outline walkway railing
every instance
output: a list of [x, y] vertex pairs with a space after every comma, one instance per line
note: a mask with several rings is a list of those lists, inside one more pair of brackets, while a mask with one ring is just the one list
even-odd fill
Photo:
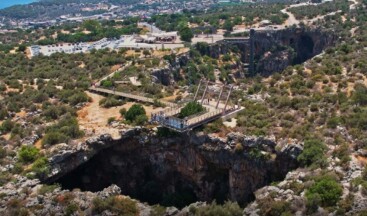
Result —
[[[171, 115], [167, 115], [167, 113], [162, 111], [161, 112], [152, 114], [151, 119], [152, 123], [153, 122], [159, 123], [162, 126], [172, 129], [176, 131], [182, 132], [193, 129], [195, 127], [213, 120], [219, 117], [223, 114], [223, 109], [219, 109], [211, 112], [206, 112], [191, 116], [187, 118], [183, 119], [181, 119]], [[177, 114], [179, 113], [178, 111]]]
[[143, 102], [155, 104], [154, 103], [157, 101], [167, 106], [172, 107], [177, 107], [177, 105], [173, 103], [164, 101], [162, 100], [155, 100], [155, 99], [137, 95], [132, 94], [128, 93], [121, 92], [113, 90], [106, 89], [97, 87], [90, 87], [89, 90], [94, 92], [101, 93], [109, 94], [131, 99]]

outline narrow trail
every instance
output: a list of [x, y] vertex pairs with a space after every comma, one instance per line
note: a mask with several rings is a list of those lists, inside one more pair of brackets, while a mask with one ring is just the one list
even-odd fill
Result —
[[[311, 24], [316, 21], [323, 19], [328, 16], [331, 16], [336, 14], [342, 12], [341, 10], [334, 11], [327, 14], [318, 16], [310, 19], [306, 19], [298, 20], [293, 13], [292, 13], [287, 9], [294, 8], [303, 6], [314, 5], [318, 5], [316, 4], [304, 3], [300, 3], [298, 4], [294, 4], [289, 6], [285, 8], [280, 11], [281, 12], [288, 15], [288, 18], [282, 26], [284, 27], [287, 26], [298, 25], [302, 22], [306, 24]], [[356, 4], [357, 5], [360, 3], [356, 0], [350, 0], [348, 1], [353, 3], [350, 6], [350, 10], [352, 10], [356, 8]]]

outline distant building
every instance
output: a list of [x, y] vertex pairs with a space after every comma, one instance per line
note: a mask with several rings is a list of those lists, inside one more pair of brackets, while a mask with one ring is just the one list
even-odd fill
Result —
[[157, 40], [155, 41], [164, 42], [173, 42], [177, 39], [178, 35], [179, 34], [175, 31], [176, 32], [169, 32], [155, 33], [147, 34], [150, 35], [152, 37], [153, 37]]

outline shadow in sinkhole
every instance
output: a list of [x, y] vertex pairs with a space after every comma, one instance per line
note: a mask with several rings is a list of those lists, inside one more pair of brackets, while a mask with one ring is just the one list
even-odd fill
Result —
[[313, 39], [309, 36], [305, 34], [306, 35], [302, 35], [298, 41], [297, 46], [298, 49], [297, 56], [294, 60], [293, 64], [300, 64], [306, 61], [314, 56], [314, 44]]
[[[196, 201], [211, 201], [216, 200], [218, 204], [228, 200], [229, 188], [229, 181], [228, 170], [217, 168], [213, 165], [208, 166], [204, 176], [201, 176], [201, 180], [196, 182], [185, 173], [178, 167], [173, 164], [166, 161], [156, 162], [153, 163], [150, 157], [152, 153], [139, 150], [134, 150], [129, 152], [121, 151], [112, 148], [101, 151], [87, 162], [54, 182], [60, 184], [63, 189], [74, 189], [78, 188], [84, 191], [90, 191], [95, 192], [100, 191], [112, 184], [118, 185], [122, 189], [122, 194], [127, 195], [140, 201], [149, 203], [150, 205], [159, 204], [163, 206], [174, 206], [178, 208], [182, 208]], [[205, 182], [200, 185], [197, 182]]]

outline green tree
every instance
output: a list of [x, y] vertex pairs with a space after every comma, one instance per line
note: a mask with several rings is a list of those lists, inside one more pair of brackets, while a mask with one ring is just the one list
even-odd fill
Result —
[[324, 154], [326, 150], [326, 148], [325, 144], [321, 141], [317, 139], [309, 139], [304, 141], [304, 148], [303, 152], [299, 155], [297, 159], [303, 167], [304, 166], [317, 166], [317, 167], [325, 165], [325, 161], [326, 161]]
[[149, 50], [145, 49], [143, 52], [143, 55], [146, 57], [150, 55], [151, 54]]
[[125, 119], [131, 122], [135, 122], [137, 119], [142, 118], [138, 116], [146, 116], [146, 112], [143, 106], [139, 104], [135, 104], [126, 112], [125, 117]]
[[28, 163], [35, 161], [39, 155], [39, 151], [36, 147], [30, 146], [22, 146], [18, 153], [18, 157], [21, 162]]
[[6, 120], [2, 123], [0, 127], [0, 131], [5, 132], [5, 133], [9, 132], [14, 128], [15, 124], [15, 123], [8, 119], [9, 120]]
[[182, 28], [179, 32], [180, 36], [182, 41], [191, 42], [191, 41], [194, 36], [193, 32], [192, 31], [189, 27], [186, 27]]
[[40, 157], [33, 163], [32, 168], [31, 168], [34, 173], [35, 171], [36, 177], [37, 177], [42, 179], [46, 177], [50, 172], [50, 166], [47, 158], [45, 157]]
[[354, 102], [355, 103], [361, 105], [367, 105], [367, 87], [365, 85], [361, 84], [356, 84], [354, 94], [353, 92], [352, 98]]
[[22, 52], [22, 53], [26, 51], [27, 47], [26, 45], [22, 44], [20, 46], [19, 44], [18, 51], [18, 52]]
[[307, 190], [306, 194], [306, 198], [310, 201], [314, 202], [315, 201], [315, 197], [319, 197], [320, 201], [320, 205], [324, 207], [333, 206], [335, 206], [340, 199], [341, 196], [343, 192], [342, 188], [338, 182], [334, 179], [328, 176], [325, 176], [316, 181], [314, 185], [313, 185]]
[[196, 102], [192, 101], [192, 102], [187, 103], [185, 107], [181, 109], [181, 110], [178, 116], [180, 118], [184, 118], [201, 112], [205, 111], [205, 108], [200, 104]]
[[43, 145], [53, 145], [66, 142], [70, 139], [65, 135], [59, 132], [50, 132], [46, 134], [43, 139], [42, 142]]
[[233, 26], [234, 26], [232, 22], [231, 23], [231, 19], [230, 21], [229, 19], [225, 21], [223, 25], [223, 28], [227, 30], [228, 31], [232, 31], [233, 30]]

